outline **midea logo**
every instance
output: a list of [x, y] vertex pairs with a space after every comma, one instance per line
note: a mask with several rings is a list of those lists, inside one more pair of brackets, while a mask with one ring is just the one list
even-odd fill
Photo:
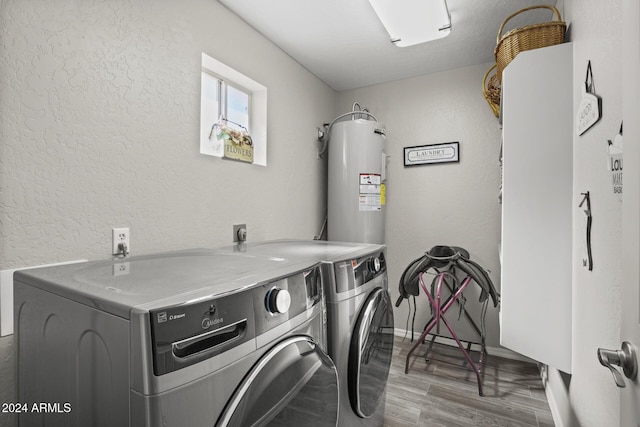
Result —
[[205, 329], [209, 328], [210, 327], [221, 323], [224, 321], [223, 318], [216, 318], [214, 319], [204, 318], [202, 322], [202, 328]]

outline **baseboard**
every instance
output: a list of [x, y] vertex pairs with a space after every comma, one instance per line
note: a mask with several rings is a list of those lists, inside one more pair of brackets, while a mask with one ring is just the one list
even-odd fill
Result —
[[[518, 353], [503, 347], [497, 347], [487, 346], [486, 349], [489, 355], [513, 360], [517, 360], [526, 362], [536, 364], [537, 362], [529, 358]], [[436, 337], [435, 342], [443, 345], [456, 346], [455, 340], [445, 337]], [[395, 328], [394, 331], [394, 335], [400, 337], [407, 337], [409, 340], [411, 336], [411, 331], [407, 331], [403, 329]], [[479, 344], [472, 344], [472, 350], [480, 347]], [[419, 334], [414, 333], [414, 338], [419, 338]]]
[[549, 366], [541, 364], [540, 374], [543, 385], [554, 423], [555, 427], [563, 427], [567, 424], [563, 418], [558, 400], [563, 400], [567, 401], [565, 406], [569, 406], [568, 401], [568, 397], [566, 396], [556, 396], [557, 389], [555, 389], [550, 385], [549, 370]]
[[553, 390], [549, 387], [545, 387], [545, 392], [555, 426], [558, 427], [564, 427], [557, 403]]

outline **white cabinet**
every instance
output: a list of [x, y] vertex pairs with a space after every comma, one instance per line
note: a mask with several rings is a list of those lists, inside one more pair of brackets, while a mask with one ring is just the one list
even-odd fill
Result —
[[501, 345], [567, 373], [571, 373], [572, 221], [573, 192], [572, 184], [573, 135], [572, 80], [573, 47], [571, 43], [559, 45], [520, 53], [505, 69], [502, 80], [503, 142], [502, 253], [501, 302]]

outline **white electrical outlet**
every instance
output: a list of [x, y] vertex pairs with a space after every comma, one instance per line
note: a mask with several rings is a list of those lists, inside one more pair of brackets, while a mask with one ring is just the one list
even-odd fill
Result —
[[128, 262], [121, 262], [119, 263], [114, 263], [112, 269], [113, 267], [113, 276], [118, 276], [125, 275], [129, 274], [130, 268], [130, 263]]
[[[125, 255], [130, 253], [130, 233], [129, 228], [112, 228], [112, 255]], [[126, 248], [126, 252], [122, 251]]]

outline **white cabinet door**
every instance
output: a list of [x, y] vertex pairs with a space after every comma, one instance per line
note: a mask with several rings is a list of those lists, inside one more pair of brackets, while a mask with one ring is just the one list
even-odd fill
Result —
[[502, 229], [501, 328], [501, 345], [567, 373], [571, 372], [572, 207], [575, 200], [572, 187], [573, 130], [572, 103], [572, 43], [559, 45], [520, 53], [503, 72], [503, 184]]

